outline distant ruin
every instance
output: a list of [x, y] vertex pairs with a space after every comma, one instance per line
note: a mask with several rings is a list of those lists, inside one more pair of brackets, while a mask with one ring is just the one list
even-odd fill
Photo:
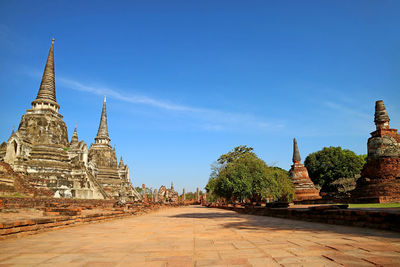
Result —
[[172, 188], [168, 189], [163, 185], [159, 188], [158, 193], [158, 201], [165, 203], [178, 203], [179, 201], [179, 194], [174, 190], [174, 186], [172, 182], [171, 183], [171, 187]]

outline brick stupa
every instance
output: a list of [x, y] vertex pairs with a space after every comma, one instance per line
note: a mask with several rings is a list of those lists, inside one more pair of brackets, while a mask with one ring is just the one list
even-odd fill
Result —
[[368, 152], [367, 162], [364, 167], [361, 173], [361, 177], [357, 180], [357, 184], [355, 189], [352, 193], [352, 198], [358, 202], [400, 202], [400, 134], [397, 133], [397, 129], [391, 129], [389, 125], [390, 120], [383, 101], [379, 99], [375, 106], [375, 117], [374, 121], [376, 126], [376, 131], [372, 132], [367, 144]]
[[321, 198], [319, 194], [319, 190], [316, 189], [315, 186], [309, 177], [307, 168], [302, 164], [296, 139], [294, 137], [293, 159], [292, 157], [293, 163], [289, 172], [289, 175], [292, 180], [295, 187], [295, 200], [297, 201], [317, 199]]

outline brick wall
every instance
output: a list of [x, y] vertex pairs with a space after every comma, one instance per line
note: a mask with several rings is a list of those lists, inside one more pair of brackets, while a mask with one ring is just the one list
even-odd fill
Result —
[[400, 213], [394, 213], [386, 211], [374, 211], [358, 209], [340, 209], [336, 207], [323, 207], [319, 209], [315, 207], [307, 209], [270, 208], [251, 206], [239, 206], [235, 207], [208, 205], [211, 207], [215, 207], [232, 210], [241, 213], [256, 215], [276, 217], [282, 218], [324, 223], [339, 225], [343, 225], [390, 230], [400, 232]]
[[80, 207], [85, 207], [90, 206], [94, 208], [112, 208], [117, 201], [115, 200], [98, 200], [94, 199], [90, 200], [78, 199], [65, 199], [59, 198], [61, 199], [51, 198], [18, 198], [0, 197], [0, 201], [2, 204], [3, 208], [8, 209], [31, 208], [42, 208], [46, 207], [50, 205], [73, 206]]

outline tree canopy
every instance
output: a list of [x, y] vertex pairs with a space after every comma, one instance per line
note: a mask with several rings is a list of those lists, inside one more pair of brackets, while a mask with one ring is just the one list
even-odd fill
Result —
[[309, 175], [312, 181], [320, 186], [321, 186], [321, 191], [328, 192], [336, 191], [336, 185], [334, 182], [342, 178], [350, 178], [355, 179], [360, 173], [362, 168], [366, 161], [366, 155], [356, 155], [353, 151], [339, 147], [324, 147], [322, 150], [309, 154], [306, 158], [304, 162], [305, 167], [308, 169]]
[[210, 195], [214, 194], [227, 200], [240, 201], [244, 201], [248, 199], [255, 201], [270, 199], [280, 199], [290, 201], [294, 196], [294, 188], [286, 170], [275, 167], [270, 167], [253, 152], [253, 148], [245, 146], [238, 146], [232, 151], [222, 155], [219, 158], [211, 167], [212, 170], [208, 184], [205, 188]]

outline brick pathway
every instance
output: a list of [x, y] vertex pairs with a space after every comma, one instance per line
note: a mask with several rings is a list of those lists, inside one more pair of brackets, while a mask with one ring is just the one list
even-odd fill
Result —
[[369, 229], [328, 225], [267, 217], [244, 215], [224, 210], [199, 207], [183, 207], [170, 209], [138, 217], [134, 217], [102, 223], [68, 228], [21, 238], [0, 241], [0, 266], [157, 266], [341, 266], [372, 266], [376, 265], [393, 266], [400, 266], [400, 234]]

